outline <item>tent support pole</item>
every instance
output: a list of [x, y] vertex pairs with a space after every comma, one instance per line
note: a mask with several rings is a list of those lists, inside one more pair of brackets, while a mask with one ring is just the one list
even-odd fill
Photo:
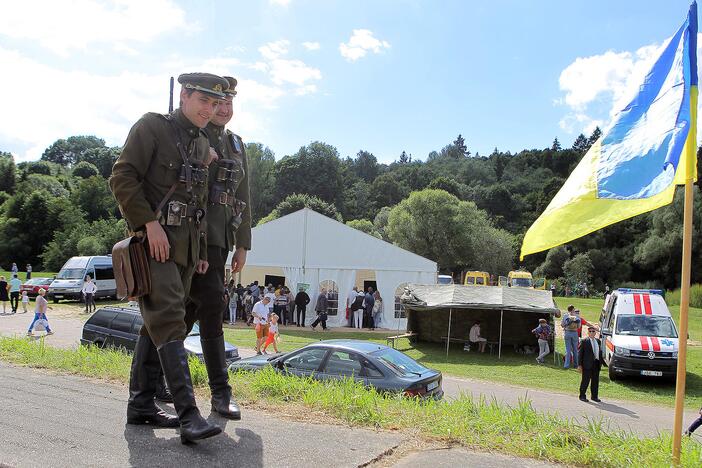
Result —
[[450, 338], [451, 324], [452, 310], [450, 307], [449, 312], [448, 328], [447, 337], [446, 354], [447, 360], [448, 358], [449, 352]]
[[499, 339], [498, 348], [498, 359], [501, 359], [502, 336], [503, 326], [503, 316], [504, 310], [502, 309], [501, 308], [500, 325]]

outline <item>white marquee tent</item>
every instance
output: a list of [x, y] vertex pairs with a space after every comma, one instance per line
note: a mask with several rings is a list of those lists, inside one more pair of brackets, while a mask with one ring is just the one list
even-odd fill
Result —
[[[312, 301], [308, 307], [307, 324], [314, 319], [314, 307], [319, 290], [320, 281], [333, 280], [339, 290], [339, 312], [337, 316], [329, 316], [328, 326], [342, 326], [346, 324], [344, 305], [346, 297], [356, 282], [357, 271], [368, 270], [375, 272], [375, 279], [383, 301], [383, 313], [381, 327], [386, 328], [404, 328], [407, 319], [395, 317], [395, 292], [398, 286], [408, 283], [436, 284], [437, 263], [362, 232], [307, 208], [254, 228], [252, 232], [252, 248], [247, 257], [246, 267], [269, 267], [282, 269], [288, 288], [296, 288], [298, 283], [309, 284], [308, 293]], [[227, 264], [231, 262], [231, 255]]]

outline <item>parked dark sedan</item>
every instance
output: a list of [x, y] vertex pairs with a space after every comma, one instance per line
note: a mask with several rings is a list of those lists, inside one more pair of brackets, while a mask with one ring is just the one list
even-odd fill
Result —
[[[135, 308], [110, 306], [98, 309], [85, 323], [82, 331], [81, 344], [88, 345], [95, 345], [101, 347], [109, 347], [122, 348], [130, 351], [134, 350], [137, 338], [143, 322], [140, 311]], [[191, 332], [186, 338], [184, 344], [186, 351], [202, 360], [202, 351], [199, 334], [199, 327], [197, 322]], [[240, 359], [237, 347], [225, 341], [225, 357], [228, 364]]]
[[258, 370], [266, 366], [271, 366], [278, 371], [304, 377], [309, 376], [321, 380], [331, 380], [350, 378], [383, 392], [402, 393], [408, 396], [415, 397], [441, 399], [443, 395], [442, 384], [442, 375], [440, 371], [426, 368], [408, 356], [399, 351], [384, 345], [366, 341], [348, 340], [328, 340], [311, 344], [293, 352], [270, 355], [263, 355], [242, 359], [230, 365], [229, 370]]

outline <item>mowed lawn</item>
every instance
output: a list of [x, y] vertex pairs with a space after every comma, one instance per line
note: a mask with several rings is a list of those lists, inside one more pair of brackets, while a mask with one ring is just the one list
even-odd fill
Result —
[[[453, 344], [447, 357], [444, 345], [420, 342], [413, 346], [405, 339], [397, 341], [398, 348], [426, 366], [440, 370], [445, 374], [460, 377], [465, 377], [573, 394], [576, 394], [581, 375], [575, 370], [565, 370], [553, 364], [553, 353], [547, 359], [547, 365], [536, 365], [533, 356], [517, 355], [509, 348], [503, 348], [502, 359], [498, 360], [497, 355], [482, 354], [474, 352], [466, 353], [459, 344]], [[633, 378], [610, 382], [605, 368], [601, 374], [600, 395], [603, 399], [607, 398], [627, 400], [672, 406], [674, 402], [675, 384], [665, 381]], [[331, 331], [323, 332], [300, 328], [282, 328], [280, 351], [292, 351], [313, 342], [325, 339], [354, 339], [367, 340], [385, 344], [385, 336], [397, 335], [397, 331], [373, 332]], [[702, 348], [697, 345], [688, 347], [687, 383], [686, 388], [686, 405], [691, 408], [702, 406]], [[580, 309], [585, 319], [597, 323], [603, 302], [602, 299], [581, 299], [560, 297], [555, 300], [560, 308], [565, 309], [569, 303]], [[255, 334], [253, 328], [225, 328], [226, 339], [240, 347], [252, 349], [255, 344]], [[702, 340], [702, 309], [690, 308], [690, 339], [695, 344]], [[562, 354], [565, 346], [559, 337], [556, 341], [556, 349]], [[670, 311], [678, 323], [679, 306], [672, 306]]]

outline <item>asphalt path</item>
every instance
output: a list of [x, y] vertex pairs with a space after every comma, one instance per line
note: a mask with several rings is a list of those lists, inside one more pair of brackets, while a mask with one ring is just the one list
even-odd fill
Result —
[[126, 424], [126, 402], [128, 393], [125, 386], [73, 376], [53, 374], [43, 370], [17, 367], [0, 362], [0, 392], [4, 406], [0, 414], [0, 466], [27, 467], [48, 466], [57, 467], [108, 466], [162, 467], [182, 466], [233, 467], [355, 467], [369, 463], [398, 446], [406, 436], [396, 432], [352, 428], [341, 426], [292, 421], [264, 411], [245, 409], [242, 421], [230, 421], [209, 413], [209, 406], [202, 401], [198, 402], [204, 416], [224, 428], [224, 433], [192, 445], [182, 445], [176, 429], [156, 429]]
[[[501, 403], [514, 407], [527, 398], [536, 410], [545, 413], [556, 414], [583, 424], [590, 420], [601, 421], [612, 430], [626, 430], [643, 435], [654, 435], [661, 431], [672, 431], [673, 421], [673, 409], [669, 407], [650, 405], [627, 401], [609, 400], [605, 394], [600, 395], [603, 402], [598, 404], [593, 402], [585, 403], [578, 400], [578, 388], [569, 389], [569, 393], [546, 391], [474, 379], [470, 379], [444, 375], [443, 384], [446, 398], [456, 398], [462, 394], [470, 395], [474, 398], [483, 398], [489, 401], [496, 400]], [[66, 313], [53, 317], [49, 315], [50, 325], [56, 334], [46, 337], [46, 343], [51, 346], [76, 348], [78, 344], [85, 316]], [[24, 335], [33, 314], [0, 315], [0, 335]], [[694, 411], [686, 411], [683, 420], [687, 425], [699, 415]], [[241, 357], [247, 357], [254, 354], [252, 349], [239, 348]], [[575, 369], [563, 372], [577, 372]]]

